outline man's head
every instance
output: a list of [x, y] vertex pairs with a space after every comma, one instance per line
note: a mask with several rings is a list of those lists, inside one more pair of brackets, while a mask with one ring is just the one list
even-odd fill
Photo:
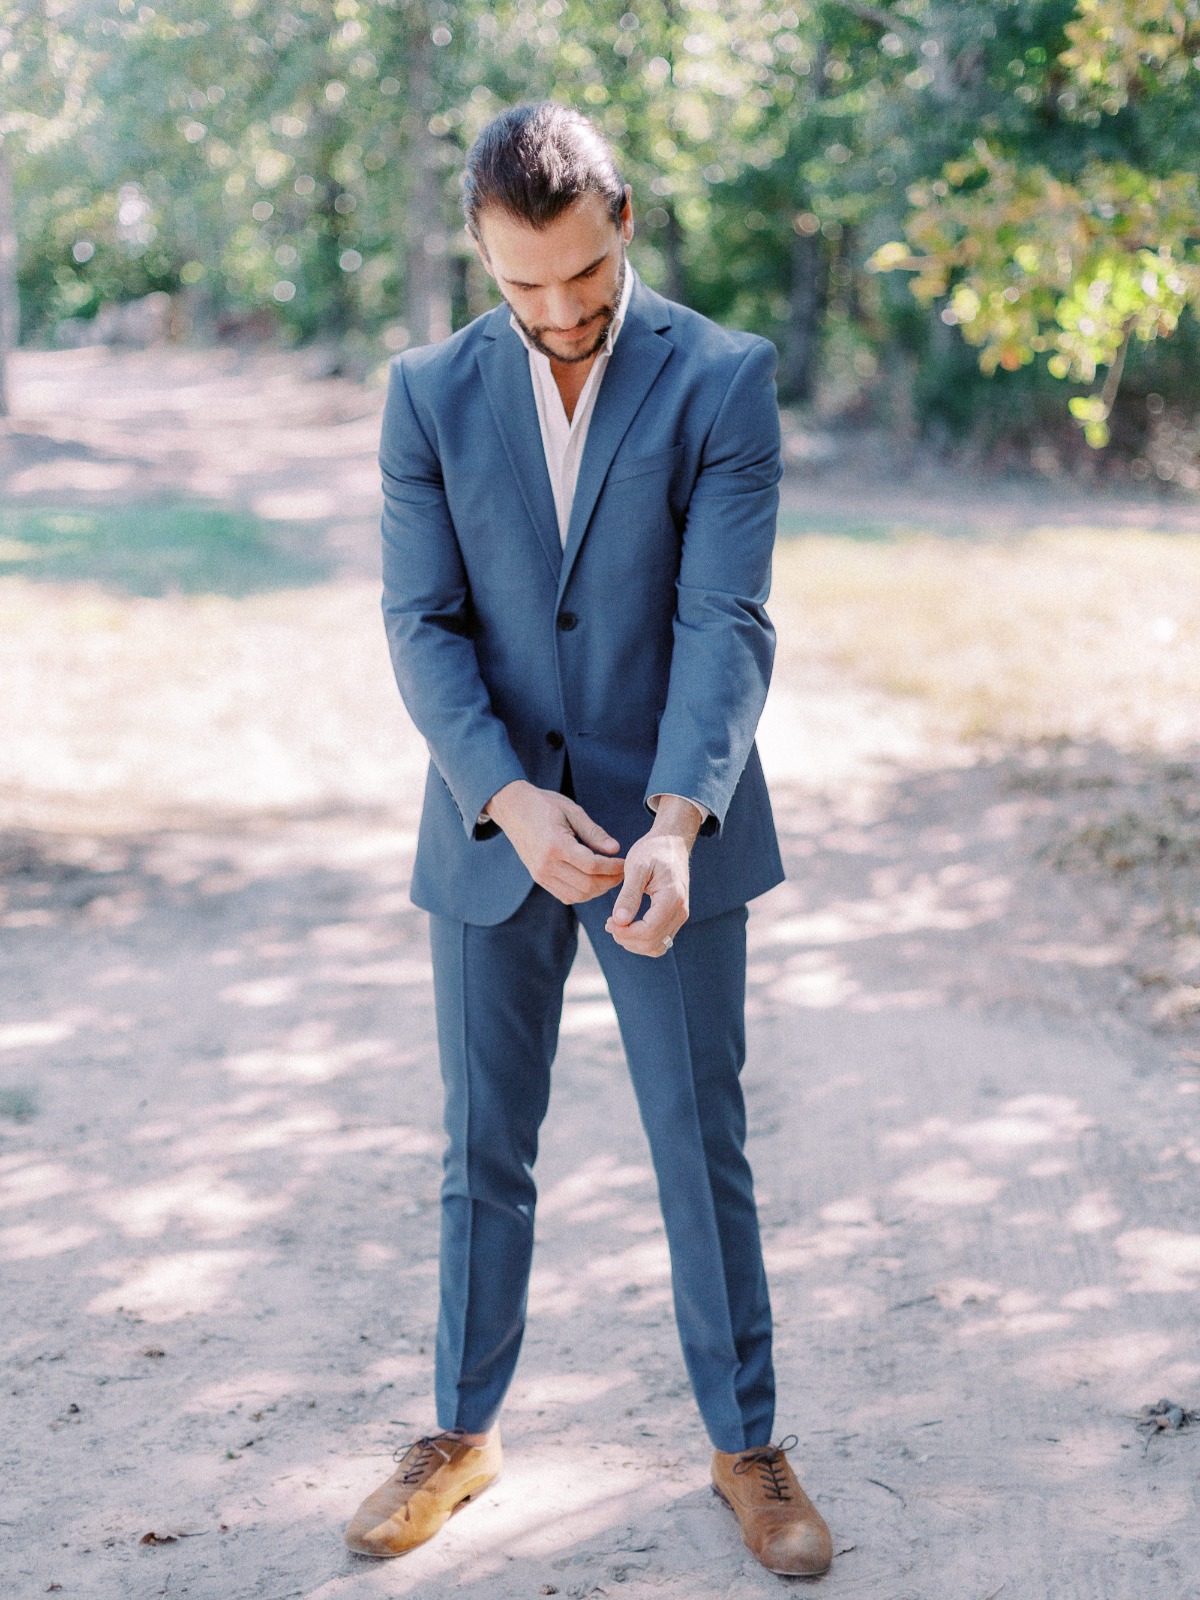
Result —
[[511, 108], [486, 125], [469, 151], [464, 176], [464, 208], [468, 230], [485, 266], [531, 341], [553, 359], [568, 362], [588, 360], [604, 341], [619, 301], [625, 268], [624, 251], [633, 234], [629, 189], [623, 184], [611, 149], [588, 119], [562, 105], [548, 102]]

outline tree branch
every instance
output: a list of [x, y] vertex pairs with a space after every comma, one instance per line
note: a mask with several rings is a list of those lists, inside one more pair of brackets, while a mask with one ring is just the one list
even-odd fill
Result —
[[1119, 388], [1127, 355], [1134, 329], [1135, 318], [1129, 317], [1125, 322], [1122, 342], [1107, 373], [1099, 398], [1104, 407], [1105, 418], [1110, 417]]
[[872, 4], [867, 0], [832, 0], [833, 3], [841, 6], [862, 20], [894, 33], [908, 44], [911, 49], [917, 46], [921, 36], [920, 31], [909, 21], [890, 12], [882, 6]]

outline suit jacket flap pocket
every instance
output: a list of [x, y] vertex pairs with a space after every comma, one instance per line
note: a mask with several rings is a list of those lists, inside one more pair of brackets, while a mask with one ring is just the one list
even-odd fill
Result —
[[667, 448], [647, 455], [634, 457], [623, 457], [615, 460], [608, 474], [609, 483], [650, 473], [668, 470], [673, 467], [683, 449], [683, 443], [679, 442]]

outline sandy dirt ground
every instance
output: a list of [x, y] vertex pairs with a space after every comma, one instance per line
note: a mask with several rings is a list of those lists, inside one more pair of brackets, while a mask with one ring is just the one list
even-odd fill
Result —
[[[407, 900], [422, 752], [388, 682], [373, 575], [375, 395], [336, 382], [302, 383], [299, 360], [83, 353], [25, 357], [17, 372], [20, 413], [0, 463], [8, 503], [63, 505], [186, 492], [246, 505], [328, 558], [328, 578], [305, 589], [247, 597], [153, 600], [0, 580], [0, 1111], [5, 1399], [0, 1527], [2, 1594], [260, 1600], [624, 1595], [639, 1600], [749, 1600], [797, 1587], [760, 1570], [707, 1486], [707, 1451], [677, 1349], [652, 1175], [599, 969], [584, 950], [569, 983], [556, 1085], [540, 1158], [539, 1238], [527, 1341], [505, 1419], [506, 1473], [432, 1544], [399, 1563], [373, 1564], [343, 1550], [340, 1527], [430, 1412], [441, 1115], [424, 921]], [[1150, 786], [1194, 783], [1194, 766], [1149, 771], [1104, 748], [976, 752], [948, 742], [911, 706], [817, 670], [777, 683], [762, 729], [790, 879], [753, 907], [746, 1095], [778, 1334], [779, 1433], [799, 1437], [793, 1460], [833, 1530], [838, 1558], [820, 1593], [866, 1600], [1176, 1600], [1200, 1595], [1200, 1424], [1150, 1434], [1136, 1417], [1163, 1396], [1200, 1410], [1200, 1052], [1194, 1014], [1163, 1007], [1157, 903], [1134, 882], [1053, 865], [1080, 827]], [[798, 484], [793, 502], [847, 506], [853, 492]]]

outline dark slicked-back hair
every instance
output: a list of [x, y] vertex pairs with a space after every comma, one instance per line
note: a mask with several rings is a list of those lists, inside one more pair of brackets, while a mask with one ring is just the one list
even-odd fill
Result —
[[577, 111], [553, 101], [518, 105], [503, 112], [484, 127], [469, 150], [464, 170], [463, 203], [468, 228], [478, 238], [480, 215], [493, 205], [538, 229], [547, 227], [584, 193], [595, 192], [602, 196], [614, 221], [619, 221], [625, 198], [624, 185], [610, 146], [592, 123]]

